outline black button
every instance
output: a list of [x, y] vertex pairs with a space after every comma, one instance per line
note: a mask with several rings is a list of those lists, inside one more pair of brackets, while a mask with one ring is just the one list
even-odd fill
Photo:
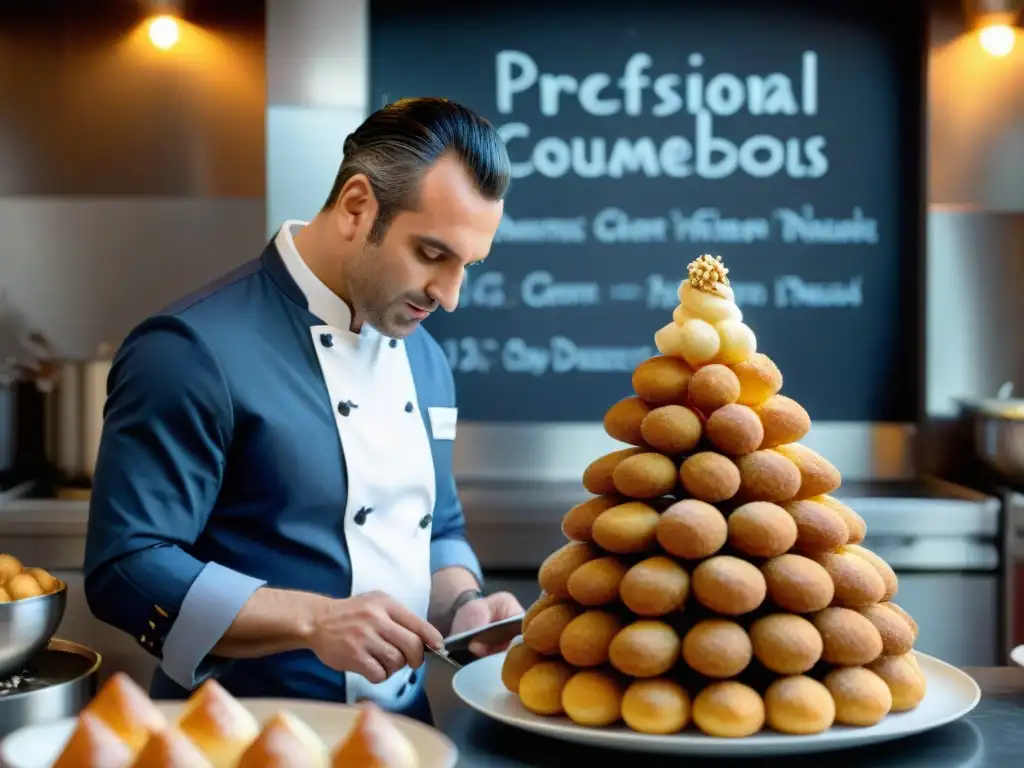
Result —
[[356, 404], [348, 400], [344, 401], [338, 403], [337, 409], [340, 415], [347, 417], [350, 414], [351, 410], [358, 407]]
[[413, 406], [412, 402], [407, 402], [405, 406], [405, 412], [410, 413], [413, 411]]
[[428, 512], [420, 521], [419, 526], [423, 529], [429, 526], [432, 521], [432, 515]]
[[391, 339], [389, 342], [389, 346], [392, 348], [396, 348], [399, 342], [395, 339]]
[[320, 338], [321, 344], [325, 347], [333, 347], [333, 339], [332, 334], [328, 333], [321, 333]]
[[416, 682], [417, 670], [412, 670], [409, 677], [409, 683], [411, 684], [415, 684]]
[[366, 521], [367, 515], [373, 511], [373, 507], [361, 507], [354, 516], [354, 522], [358, 525], [363, 525]]

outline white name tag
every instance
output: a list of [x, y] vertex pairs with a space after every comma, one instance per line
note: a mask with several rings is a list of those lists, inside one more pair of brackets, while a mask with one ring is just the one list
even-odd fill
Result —
[[428, 415], [430, 420], [433, 439], [446, 440], [455, 440], [456, 432], [457, 415], [458, 409], [449, 407], [428, 407]]

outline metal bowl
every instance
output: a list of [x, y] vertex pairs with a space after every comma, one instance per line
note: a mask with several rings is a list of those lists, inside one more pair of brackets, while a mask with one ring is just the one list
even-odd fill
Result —
[[28, 661], [45, 648], [57, 630], [64, 616], [67, 600], [67, 585], [61, 581], [55, 592], [35, 597], [0, 603], [0, 681], [23, 670]]
[[1024, 485], [1024, 400], [1014, 399], [987, 399], [962, 403], [962, 408], [972, 421], [973, 443], [975, 454], [990, 469], [997, 473], [1006, 481], [1016, 485]]

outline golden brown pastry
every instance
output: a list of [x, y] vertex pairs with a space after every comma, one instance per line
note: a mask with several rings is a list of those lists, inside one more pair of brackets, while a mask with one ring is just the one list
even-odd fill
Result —
[[810, 618], [822, 637], [823, 644], [822, 659], [828, 663], [840, 666], [860, 666], [869, 664], [880, 656], [883, 648], [880, 634], [870, 621], [852, 609], [837, 607], [830, 607], [813, 614]]
[[532, 667], [523, 675], [519, 685], [519, 698], [524, 707], [535, 714], [544, 715], [560, 715], [564, 713], [562, 698], [563, 690], [577, 670], [561, 660], [552, 659], [540, 662]]
[[506, 653], [502, 666], [501, 677], [503, 685], [512, 693], [517, 694], [520, 682], [524, 674], [534, 665], [544, 660], [542, 656], [520, 640], [512, 644]]
[[334, 750], [331, 763], [332, 768], [419, 768], [419, 757], [413, 745], [394, 723], [376, 704], [364, 702], [359, 705], [361, 710], [352, 728], [345, 738]]
[[691, 709], [690, 699], [686, 692], [678, 682], [662, 678], [636, 680], [630, 683], [625, 692], [622, 702], [622, 717], [628, 727], [637, 732], [649, 734], [672, 734], [683, 730], [689, 722]]
[[45, 594], [53, 593], [59, 589], [61, 585], [61, 581], [44, 569], [37, 567], [28, 567], [23, 572], [32, 576]]
[[120, 671], [112, 674], [101, 687], [96, 695], [83, 711], [97, 716], [126, 743], [134, 754], [141, 750], [148, 739], [151, 731], [165, 729], [168, 724], [167, 719], [151, 700], [145, 691], [126, 674]]
[[691, 588], [696, 599], [704, 606], [723, 615], [738, 616], [752, 611], [761, 605], [766, 595], [766, 583], [765, 578], [759, 569], [751, 563], [732, 556], [724, 555], [716, 555], [700, 563], [694, 570], [691, 577]]
[[679, 472], [680, 482], [689, 494], [695, 498], [706, 502], [715, 503], [728, 500], [735, 496], [741, 485], [741, 474], [735, 463], [727, 457], [711, 451], [703, 451], [690, 456], [682, 462]]
[[667, 405], [652, 410], [644, 419], [641, 425], [641, 434], [645, 443], [661, 453], [676, 456], [689, 452], [697, 446], [703, 434], [704, 427], [700, 416], [692, 409], [679, 405]]
[[810, 556], [828, 572], [833, 582], [835, 594], [833, 604], [839, 606], [855, 608], [874, 604], [880, 602], [885, 593], [885, 584], [882, 578], [868, 561], [849, 552], [844, 548], [831, 552], [820, 553]]
[[926, 679], [914, 663], [910, 660], [911, 654], [903, 656], [882, 656], [865, 666], [880, 677], [889, 688], [892, 698], [892, 712], [902, 712], [912, 710], [918, 706], [926, 694]]
[[44, 591], [34, 577], [30, 574], [23, 571], [12, 576], [6, 581], [5, 588], [7, 592], [14, 601], [26, 599], [43, 595]]
[[747, 668], [751, 661], [753, 654], [751, 639], [743, 628], [735, 622], [722, 619], [708, 619], [697, 622], [685, 635], [682, 645], [682, 657], [688, 666], [699, 673], [711, 678], [721, 679], [734, 677]]
[[810, 671], [821, 658], [823, 650], [822, 636], [810, 621], [800, 615], [779, 613], [768, 615], [756, 620], [750, 627], [750, 636], [753, 654], [765, 668], [773, 672], [784, 675], [799, 675]]
[[808, 613], [820, 610], [831, 604], [834, 596], [834, 586], [831, 577], [824, 567], [810, 559], [799, 555], [787, 553], [771, 559], [762, 565], [761, 571], [765, 579], [768, 597], [782, 609], [796, 613]]
[[748, 502], [733, 510], [727, 521], [729, 543], [739, 551], [754, 557], [769, 558], [786, 553], [797, 542], [798, 528], [794, 519], [785, 509], [771, 502]]
[[678, 470], [674, 461], [661, 453], [649, 452], [628, 457], [618, 464], [613, 473], [613, 482], [618, 493], [624, 496], [635, 499], [653, 499], [668, 494], [676, 487]]
[[797, 442], [807, 435], [811, 427], [811, 420], [805, 409], [798, 403], [790, 398], [776, 394], [757, 407], [755, 412], [761, 422], [763, 430], [763, 440], [759, 446], [762, 450]]
[[244, 750], [259, 734], [259, 724], [247, 709], [214, 679], [210, 677], [190, 696], [185, 708], [177, 723], [179, 729], [206, 757], [215, 768], [232, 768]]
[[587, 543], [574, 541], [570, 541], [548, 556], [542, 564], [538, 572], [538, 579], [539, 585], [544, 592], [564, 598], [569, 598], [567, 583], [569, 578], [575, 570], [585, 563], [599, 556], [599, 550]]
[[612, 438], [628, 445], [646, 447], [641, 431], [641, 424], [651, 409], [639, 396], [629, 396], [619, 401], [606, 412], [603, 422], [606, 433]]
[[669, 404], [681, 404], [685, 402], [689, 383], [693, 373], [687, 364], [679, 358], [663, 356], [655, 356], [638, 365], [632, 375], [632, 383], [635, 393], [649, 405], [653, 407]]
[[82, 712], [68, 740], [64, 745], [52, 768], [128, 768], [132, 761], [132, 751], [100, 718], [88, 712]]
[[658, 555], [641, 561], [632, 566], [625, 574], [619, 585], [619, 595], [625, 606], [639, 616], [648, 617], [659, 617], [680, 609], [683, 605], [689, 593], [689, 576], [685, 569], [671, 558]]
[[804, 675], [796, 675], [778, 679], [769, 686], [765, 694], [766, 719], [769, 727], [778, 732], [795, 735], [808, 735], [820, 733], [830, 728], [834, 721], [836, 713], [835, 704], [829, 691], [822, 683]]
[[772, 450], [759, 450], [735, 458], [735, 462], [740, 476], [740, 484], [736, 494], [738, 500], [781, 502], [794, 498], [799, 490], [801, 483], [801, 474], [796, 465], [782, 454]]
[[844, 550], [865, 560], [876, 570], [883, 581], [885, 586], [885, 591], [882, 598], [883, 601], [889, 601], [898, 593], [898, 579], [892, 567], [882, 558], [873, 552], [859, 545], [849, 543]]
[[11, 598], [4, 587], [0, 584], [0, 604], [7, 603], [11, 602]]
[[582, 484], [587, 491], [598, 496], [616, 495], [615, 486], [613, 480], [613, 474], [617, 465], [629, 457], [645, 452], [645, 448], [633, 447], [614, 451], [598, 458], [591, 462], [585, 469], [582, 476]]
[[891, 711], [893, 702], [892, 695], [885, 681], [872, 671], [861, 667], [845, 667], [832, 670], [825, 677], [823, 683], [831, 694], [835, 704], [836, 722], [843, 725], [866, 727], [877, 724]]
[[259, 735], [249, 746], [241, 756], [235, 768], [328, 768], [330, 759], [327, 747], [316, 733], [305, 723], [287, 712], [277, 712], [263, 727]]
[[740, 382], [733, 370], [722, 364], [709, 364], [695, 371], [689, 383], [688, 392], [688, 404], [699, 410], [706, 416], [721, 407], [735, 402], [740, 394]]
[[580, 668], [596, 667], [607, 663], [609, 656], [609, 648], [612, 641], [622, 628], [623, 622], [616, 614], [603, 610], [594, 609], [582, 612], [566, 625], [559, 638], [559, 651], [562, 658], [571, 665]]
[[724, 454], [735, 456], [751, 453], [760, 447], [764, 439], [764, 430], [761, 420], [756, 412], [747, 406], [733, 403], [717, 408], [708, 418], [705, 430], [709, 440]]
[[791, 500], [781, 505], [792, 517], [796, 524], [798, 532], [795, 546], [801, 552], [812, 554], [828, 552], [847, 544], [849, 532], [845, 521], [836, 511], [826, 505], [809, 500]]
[[561, 529], [567, 539], [584, 542], [592, 542], [592, 529], [594, 521], [603, 512], [612, 507], [625, 502], [626, 499], [612, 495], [610, 496], [598, 496], [573, 506], [564, 516]]
[[837, 512], [844, 520], [848, 529], [848, 539], [847, 544], [859, 544], [866, 537], [866, 524], [862, 517], [847, 505], [827, 494], [819, 496], [811, 497], [811, 500], [825, 505]]
[[619, 554], [637, 554], [650, 550], [656, 544], [656, 528], [660, 515], [655, 508], [644, 502], [634, 501], [619, 505], [604, 512], [595, 521], [592, 531], [594, 542], [600, 547], [608, 552]]
[[570, 597], [582, 606], [593, 607], [605, 605], [617, 599], [621, 582], [628, 570], [628, 565], [617, 556], [606, 556], [589, 561], [574, 571], [567, 582], [567, 586]]
[[674, 666], [680, 656], [680, 639], [675, 630], [667, 623], [656, 620], [644, 619], [632, 623], [623, 628], [614, 638], [609, 648], [609, 660], [612, 666], [620, 672], [633, 678], [650, 678], [662, 675]]
[[23, 565], [19, 559], [9, 554], [0, 554], [0, 584], [6, 583], [12, 576], [21, 573], [23, 569]]
[[801, 483], [793, 498], [805, 499], [820, 495], [826, 495], [839, 488], [841, 484], [841, 476], [839, 472], [828, 460], [812, 449], [797, 443], [782, 445], [772, 449], [790, 460], [798, 469], [801, 479]]
[[918, 638], [919, 630], [917, 623], [908, 613], [897, 604], [891, 601], [886, 601], [886, 606], [903, 618], [910, 628], [915, 642]]
[[562, 603], [548, 607], [535, 616], [531, 622], [523, 630], [523, 642], [538, 653], [549, 656], [558, 654], [561, 635], [570, 622], [580, 613], [580, 609], [572, 603]]
[[740, 738], [749, 736], [761, 730], [765, 721], [765, 708], [763, 700], [753, 688], [735, 681], [721, 681], [712, 683], [703, 689], [694, 700], [692, 710], [692, 718], [694, 723], [701, 731], [710, 736], [728, 738]]
[[656, 527], [656, 536], [658, 544], [669, 554], [686, 559], [703, 559], [719, 551], [728, 539], [728, 525], [726, 519], [718, 509], [709, 503], [695, 499], [687, 499], [676, 502], [662, 513]]
[[211, 763], [195, 745], [175, 727], [171, 726], [164, 729], [153, 731], [132, 763], [130, 768], [212, 768]]
[[526, 609], [522, 622], [522, 631], [525, 631], [529, 623], [542, 611], [549, 607], [566, 602], [566, 599], [559, 596], [546, 593], [542, 591], [539, 597]]
[[759, 406], [781, 390], [783, 382], [782, 374], [772, 360], [762, 353], [756, 353], [745, 361], [731, 366], [732, 370], [737, 377], [740, 387], [739, 394], [735, 402], [753, 407]]
[[897, 656], [909, 653], [913, 649], [914, 635], [909, 625], [896, 611], [892, 610], [888, 603], [880, 603], [855, 609], [873, 624], [881, 636], [883, 645], [883, 654]]
[[620, 720], [624, 688], [621, 678], [604, 669], [586, 669], [575, 673], [565, 685], [562, 691], [562, 705], [566, 715], [576, 724], [587, 727], [602, 727], [611, 725]]

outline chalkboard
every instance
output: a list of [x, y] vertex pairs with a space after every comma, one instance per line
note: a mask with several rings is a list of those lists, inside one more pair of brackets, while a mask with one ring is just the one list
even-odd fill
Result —
[[456, 313], [433, 315], [426, 325], [445, 347], [455, 372], [461, 420], [493, 422], [595, 421], [631, 389], [631, 370], [654, 353], [654, 332], [670, 320], [687, 264], [703, 252], [723, 256], [746, 321], [784, 376], [784, 392], [802, 403], [816, 421], [914, 421], [917, 401], [920, 257], [923, 234], [922, 129], [925, 40], [924, 12], [917, 2], [679, 2], [402, 2], [370, 0], [371, 89], [373, 109], [403, 96], [443, 96], [475, 108], [500, 128], [516, 169], [501, 228], [487, 263], [469, 272]]

